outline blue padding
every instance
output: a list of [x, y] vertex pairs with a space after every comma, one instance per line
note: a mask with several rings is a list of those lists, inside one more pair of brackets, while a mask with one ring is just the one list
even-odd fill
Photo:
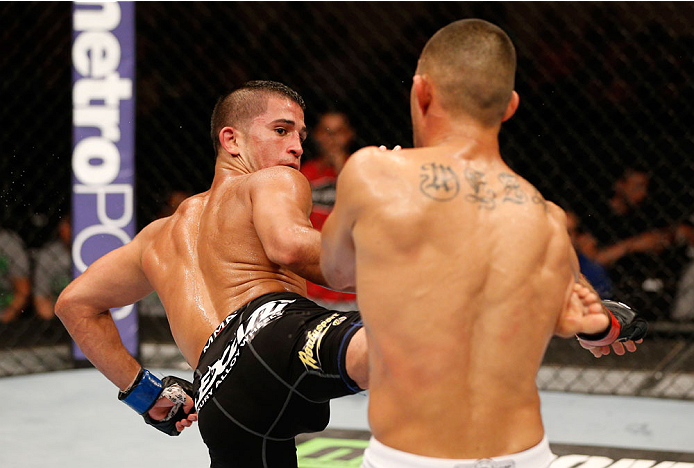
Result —
[[160, 394], [162, 389], [162, 382], [158, 378], [151, 374], [148, 370], [144, 369], [144, 373], [142, 378], [138, 384], [133, 388], [130, 391], [126, 397], [121, 400], [135, 410], [138, 414], [142, 414], [153, 406]]

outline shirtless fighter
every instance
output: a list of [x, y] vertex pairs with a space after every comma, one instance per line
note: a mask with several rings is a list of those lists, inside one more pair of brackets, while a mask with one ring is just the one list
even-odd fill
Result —
[[641, 338], [646, 328], [625, 305], [607, 303], [613, 314], [606, 311], [579, 272], [577, 258], [569, 240], [564, 213], [506, 165], [500, 156], [498, 139], [501, 123], [513, 115], [520, 101], [514, 89], [515, 50], [508, 36], [498, 27], [480, 20], [463, 20], [442, 28], [428, 41], [421, 55], [411, 89], [411, 109], [415, 148], [391, 152], [367, 147], [350, 157], [338, 178], [336, 205], [324, 226], [321, 264], [328, 283], [339, 290], [356, 285], [358, 303], [367, 333], [370, 373], [369, 421], [373, 435], [361, 466], [369, 468], [452, 467], [542, 468], [549, 466], [552, 457], [542, 424], [535, 378], [549, 340], [555, 334], [566, 337], [579, 333], [601, 333], [582, 338], [597, 356], [608, 352], [610, 343], [620, 355], [625, 349], [615, 339], [626, 340], [626, 350], [635, 351], [633, 340]]
[[[364, 334], [358, 312], [329, 311], [306, 299], [305, 279], [325, 285], [319, 266], [320, 234], [310, 225], [311, 193], [307, 179], [298, 171], [306, 132], [303, 100], [296, 92], [277, 82], [249, 82], [219, 100], [212, 117], [212, 137], [216, 154], [215, 176], [209, 190], [185, 200], [172, 216], [155, 221], [143, 229], [131, 242], [96, 261], [62, 292], [55, 311], [88, 359], [121, 390], [119, 398], [145, 417], [145, 421], [174, 436], [198, 418], [200, 431], [210, 453], [212, 467], [296, 467], [295, 434], [323, 430], [329, 419], [329, 399], [366, 389], [368, 375]], [[154, 289], [164, 304], [174, 340], [195, 372], [194, 384], [170, 376], [160, 381], [133, 359], [123, 346], [108, 309], [128, 305], [148, 295]], [[196, 412], [192, 411], [194, 394]]]

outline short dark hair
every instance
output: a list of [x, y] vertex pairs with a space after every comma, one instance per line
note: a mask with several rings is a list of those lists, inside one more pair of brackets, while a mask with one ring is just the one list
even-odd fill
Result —
[[216, 156], [220, 146], [218, 135], [222, 128], [228, 125], [233, 127], [244, 128], [251, 119], [265, 111], [267, 107], [267, 99], [270, 95], [274, 95], [287, 98], [297, 103], [304, 112], [306, 108], [303, 98], [295, 91], [282, 83], [262, 80], [257, 80], [244, 83], [218, 99], [212, 113], [211, 122], [211, 138]]
[[486, 125], [496, 125], [501, 121], [513, 92], [516, 67], [516, 53], [512, 41], [502, 29], [488, 22], [477, 19], [467, 19], [454, 22], [440, 29], [426, 44], [421, 54], [417, 73], [430, 75], [435, 85], [442, 95], [444, 108], [454, 115], [466, 114]]

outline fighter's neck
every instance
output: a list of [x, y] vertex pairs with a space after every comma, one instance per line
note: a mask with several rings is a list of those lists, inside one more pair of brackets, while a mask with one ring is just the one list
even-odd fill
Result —
[[461, 123], [451, 123], [445, 126], [438, 127], [434, 130], [424, 133], [422, 140], [418, 146], [428, 147], [447, 146], [465, 149], [464, 153], [473, 154], [480, 154], [499, 155], [498, 129], [482, 127], [477, 125]]
[[227, 154], [218, 156], [215, 165], [215, 178], [218, 178], [231, 176], [246, 175], [255, 171], [248, 162], [243, 157], [237, 156], [235, 157]]

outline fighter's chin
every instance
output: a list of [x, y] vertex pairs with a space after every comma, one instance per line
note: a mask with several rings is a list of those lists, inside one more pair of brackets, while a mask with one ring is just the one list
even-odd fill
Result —
[[294, 169], [299, 170], [299, 164], [297, 163], [285, 163], [287, 164], [283, 164], [283, 166], [290, 167]]

